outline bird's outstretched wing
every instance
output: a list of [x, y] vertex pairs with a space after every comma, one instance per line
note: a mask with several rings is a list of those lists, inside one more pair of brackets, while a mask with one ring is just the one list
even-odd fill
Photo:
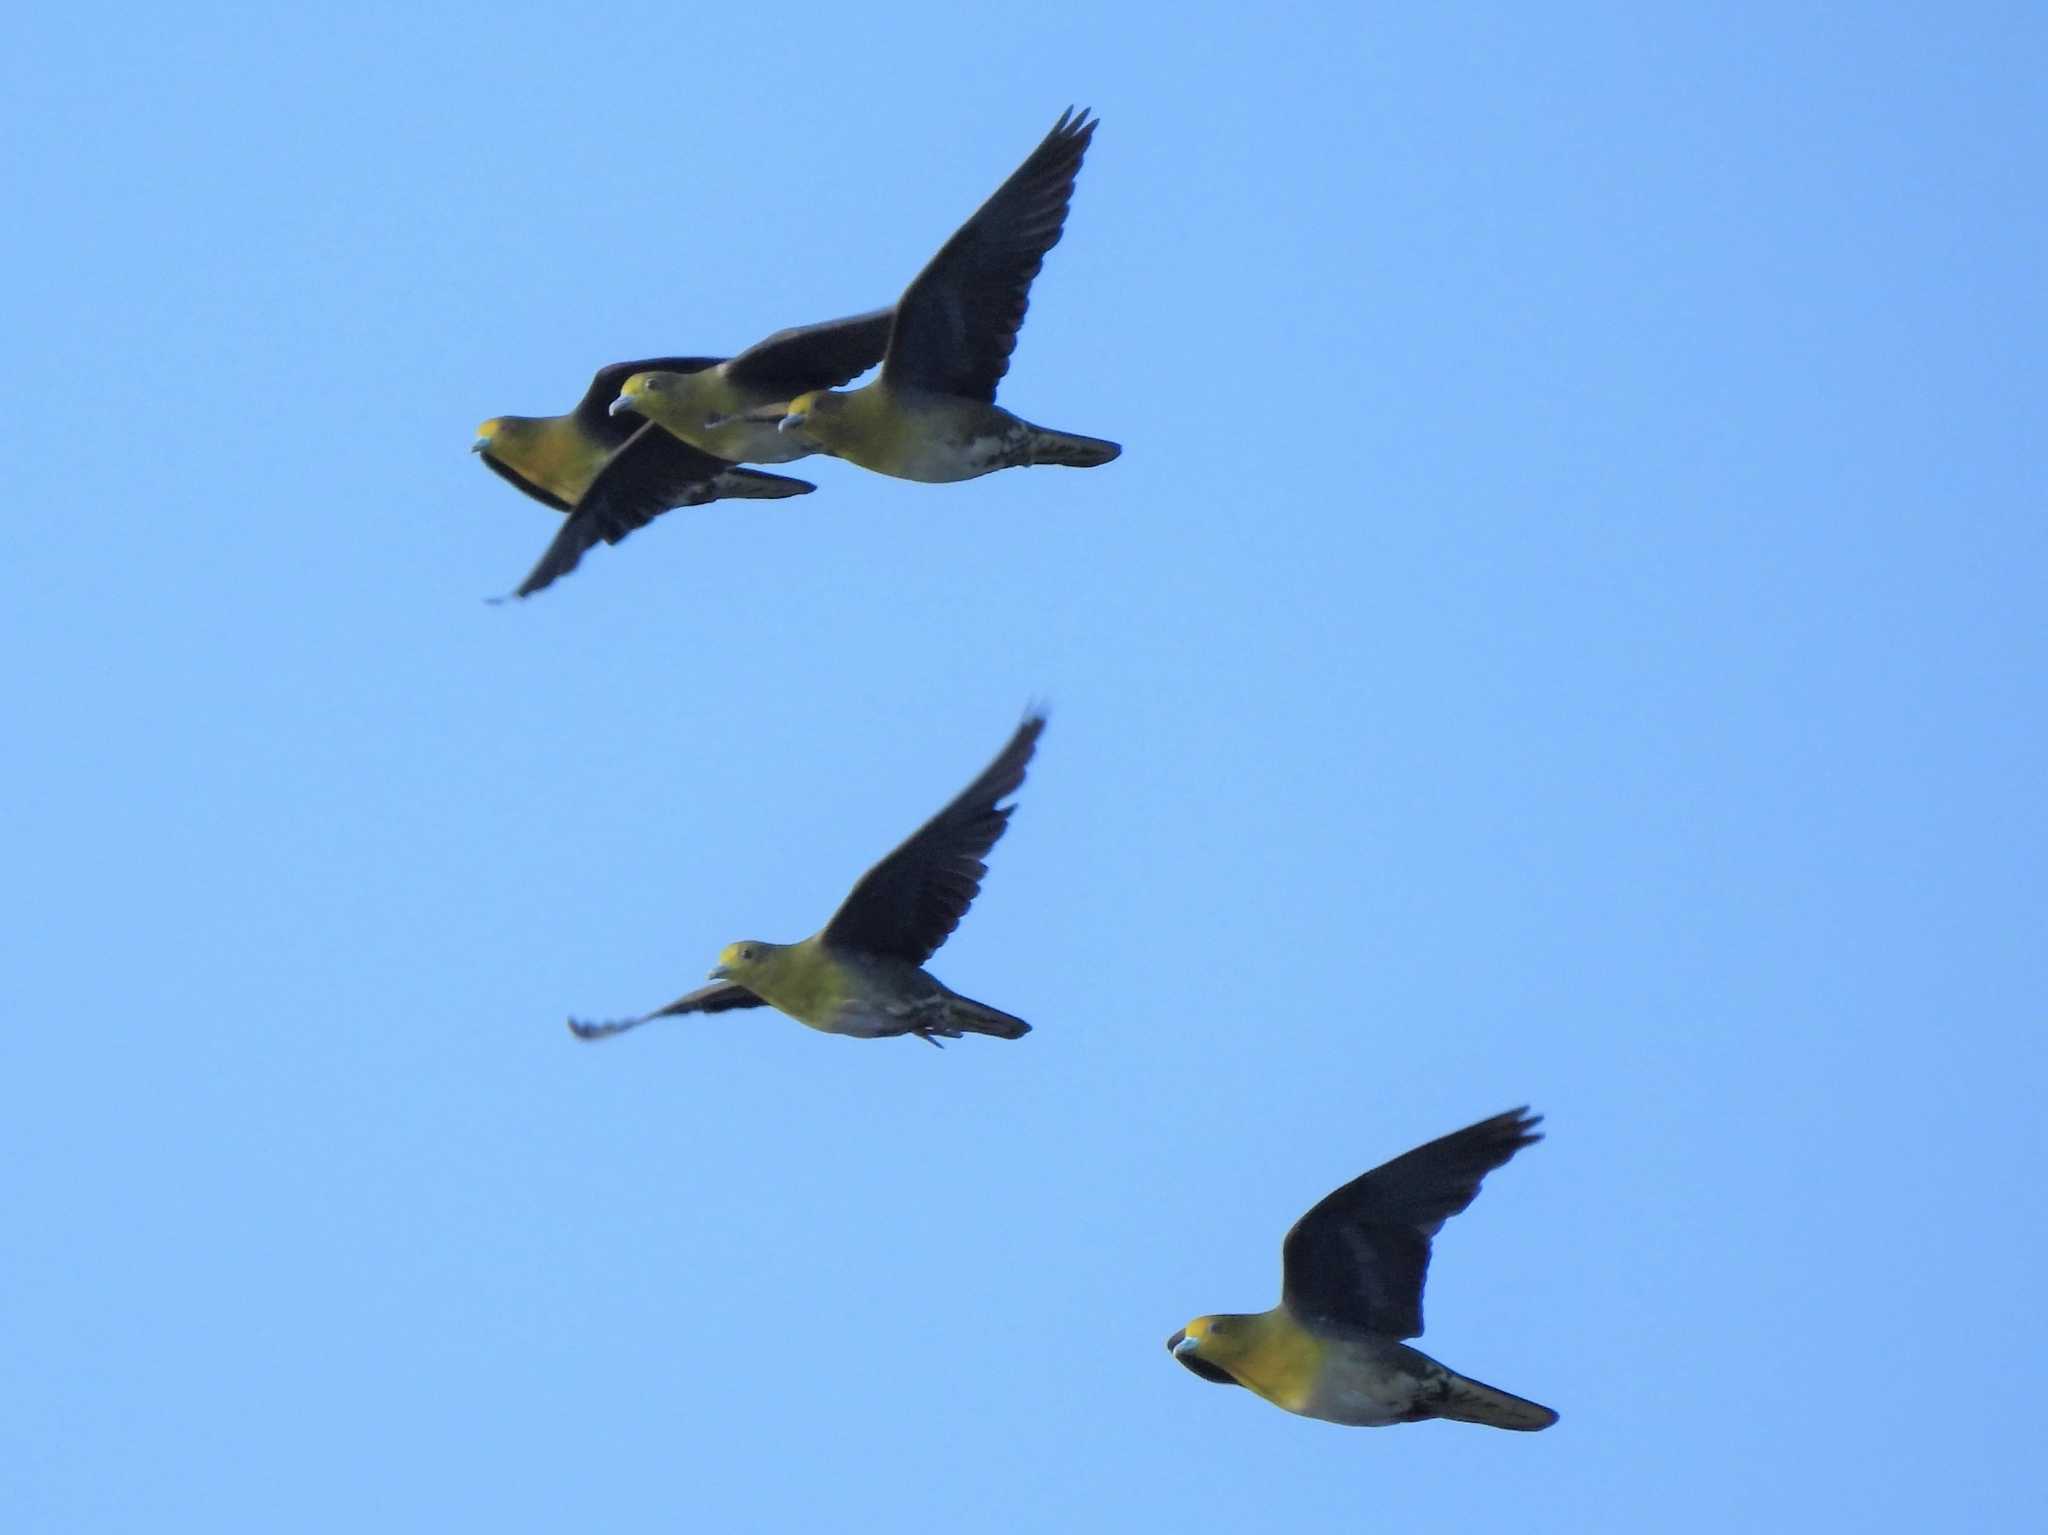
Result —
[[1283, 1243], [1283, 1303], [1302, 1321], [1398, 1338], [1418, 1337], [1423, 1332], [1422, 1297], [1432, 1238], [1445, 1220], [1465, 1209], [1476, 1196], [1484, 1176], [1540, 1137], [1534, 1130], [1540, 1119], [1524, 1108], [1504, 1113], [1424, 1145], [1360, 1176], [1325, 1197], [1295, 1223]]
[[739, 986], [723, 981], [696, 989], [662, 1008], [640, 1016], [621, 1020], [599, 1021], [568, 1020], [568, 1029], [581, 1040], [593, 1040], [610, 1037], [659, 1018], [692, 1013], [712, 1013], [766, 1005], [759, 997]]
[[816, 389], [838, 388], [882, 361], [894, 321], [894, 309], [886, 308], [835, 320], [782, 330], [733, 357], [723, 368], [724, 377], [737, 387], [785, 401]]
[[584, 554], [601, 541], [613, 545], [672, 508], [701, 505], [733, 493], [735, 481], [760, 498], [800, 494], [816, 489], [810, 482], [734, 466], [727, 461], [688, 445], [654, 423], [642, 420], [627, 441], [605, 462], [531, 572], [513, 594], [524, 599], [576, 568]]
[[969, 787], [895, 850], [863, 876], [819, 936], [827, 946], [883, 954], [921, 966], [956, 927], [978, 893], [986, 869], [983, 859], [1005, 830], [1012, 807], [997, 804], [1020, 787], [1046, 718], [1042, 712], [1028, 715], [1001, 753]]
[[1029, 288], [1049, 250], [1060, 237], [1079, 167], [1097, 123], [1087, 113], [1068, 110], [1032, 154], [949, 240], [909, 286], [899, 302], [881, 377], [886, 384], [993, 402], [1027, 309]]

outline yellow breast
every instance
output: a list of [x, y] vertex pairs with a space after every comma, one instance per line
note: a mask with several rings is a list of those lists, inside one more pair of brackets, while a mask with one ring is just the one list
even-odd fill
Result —
[[1276, 1405], [1293, 1412], [1302, 1412], [1314, 1393], [1323, 1358], [1323, 1344], [1278, 1308], [1249, 1320], [1250, 1332], [1228, 1361], [1228, 1368], [1247, 1386]]
[[609, 451], [585, 437], [568, 417], [527, 422], [522, 430], [503, 430], [493, 437], [488, 452], [524, 478], [573, 505], [580, 500]]

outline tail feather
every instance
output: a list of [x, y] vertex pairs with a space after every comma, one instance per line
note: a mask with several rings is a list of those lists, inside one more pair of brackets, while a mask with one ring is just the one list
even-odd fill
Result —
[[1553, 1410], [1472, 1379], [1452, 1373], [1446, 1385], [1444, 1397], [1437, 1407], [1437, 1415], [1447, 1419], [1521, 1431], [1535, 1431], [1547, 1428], [1559, 1420]]
[[1074, 467], [1095, 467], [1109, 462], [1120, 456], [1121, 448], [1117, 443], [1076, 434], [1065, 433], [1034, 426], [1029, 443], [1029, 463], [1033, 465], [1052, 465]]
[[777, 499], [810, 493], [816, 489], [814, 484], [800, 479], [753, 470], [736, 468], [721, 472], [712, 483], [717, 499]]
[[967, 998], [956, 996], [950, 999], [949, 1025], [964, 1033], [976, 1033], [1007, 1039], [1016, 1039], [1029, 1032], [1031, 1026], [1021, 1018]]

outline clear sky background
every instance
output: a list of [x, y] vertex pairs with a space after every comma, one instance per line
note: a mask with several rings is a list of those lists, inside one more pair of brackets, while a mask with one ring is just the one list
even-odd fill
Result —
[[[5, 1028], [0, 1031], [0, 1523], [13, 1530], [1978, 1529], [2039, 1516], [2048, 960], [2048, 378], [2048, 26], [2039, 7], [1502, 5], [1112, 8], [624, 7], [40, 8], [0, 57], [7, 478]], [[775, 329], [886, 303], [1073, 101], [1102, 114], [1065, 234], [1038, 281], [1002, 402], [1032, 419], [1122, 441], [1118, 463], [921, 487], [813, 458], [813, 497], [676, 512], [527, 604], [496, 608], [555, 528], [466, 451], [483, 417], [566, 410], [599, 364], [648, 353], [732, 351]], [[1455, 1425], [1340, 1430], [1194, 1379], [1161, 1346], [1192, 1315], [1271, 1304], [1284, 1228], [1333, 1185], [1421, 1141], [1527, 1101], [1549, 1129], [1439, 1238], [1423, 1347], [1564, 1416], [1533, 1437]], [[934, 970], [1037, 1025], [1023, 1042], [844, 1041], [765, 1012], [683, 1022], [584, 1047], [562, 1018], [641, 1011], [695, 985], [727, 940], [810, 933], [861, 871], [981, 768], [1035, 697], [1053, 718], [983, 897]]]

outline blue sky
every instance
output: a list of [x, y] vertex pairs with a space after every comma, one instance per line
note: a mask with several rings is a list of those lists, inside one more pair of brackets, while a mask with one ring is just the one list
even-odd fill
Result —
[[[1368, 7], [1128, 10], [1050, 3], [971, 25], [955, 7], [234, 11], [44, 7], [1, 61], [6, 453], [16, 522], [1, 572], [11, 847], [1, 1053], [0, 1516], [10, 1529], [1480, 1529], [1975, 1528], [2037, 1514], [2048, 760], [2043, 20], [2037, 7]], [[676, 512], [528, 604], [495, 609], [554, 526], [465, 451], [483, 417], [567, 409], [597, 365], [638, 354], [735, 350], [773, 329], [886, 303], [1072, 101], [1103, 118], [1001, 395], [1021, 415], [1123, 442], [1117, 464], [927, 488], [812, 459], [813, 497]], [[1439, 1239], [1424, 1347], [1564, 1415], [1548, 1434], [1324, 1426], [1193, 1379], [1161, 1347], [1195, 1313], [1269, 1305], [1285, 1226], [1333, 1185], [1425, 1139], [1526, 1101], [1549, 1128]], [[642, 1010], [693, 985], [726, 940], [811, 932], [859, 872], [972, 776], [1036, 697], [1053, 719], [982, 898], [934, 970], [1038, 1026], [1022, 1043], [849, 1042], [748, 1013], [578, 1047], [561, 1019]]]

